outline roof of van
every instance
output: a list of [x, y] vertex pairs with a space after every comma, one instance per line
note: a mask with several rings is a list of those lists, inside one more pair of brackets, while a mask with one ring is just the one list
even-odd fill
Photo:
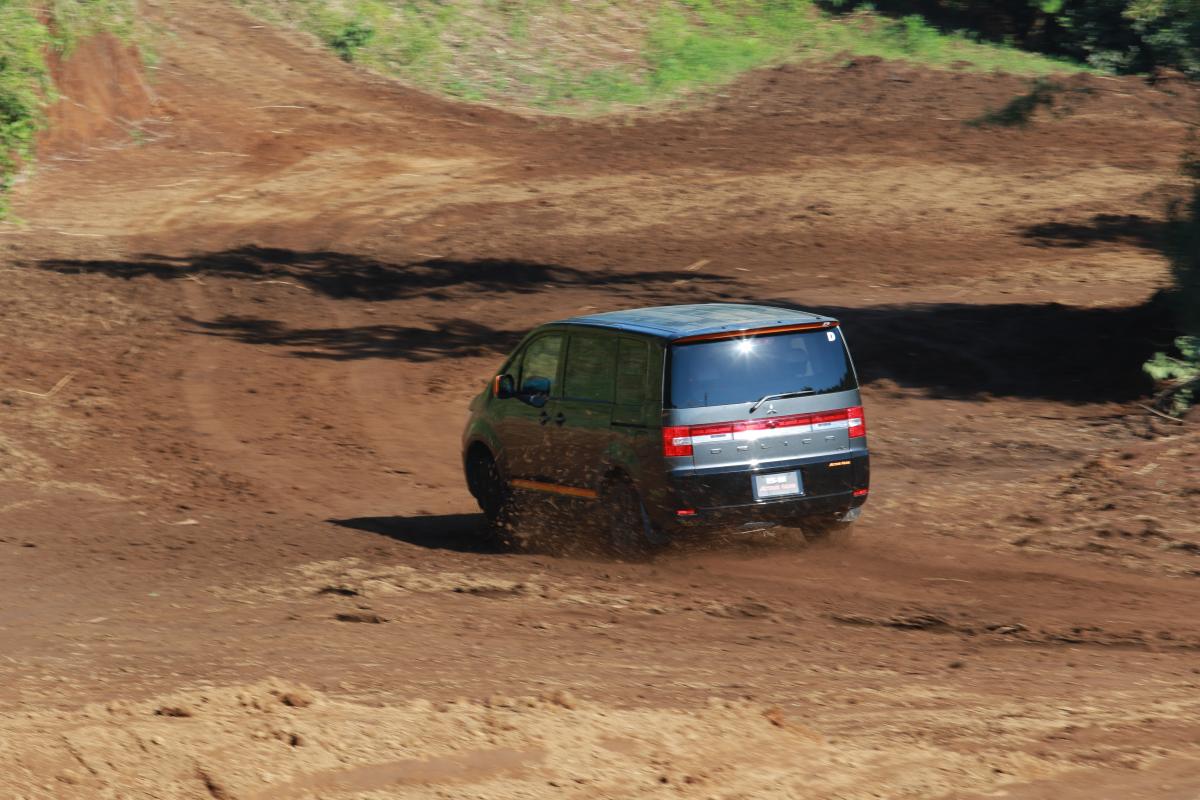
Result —
[[672, 339], [683, 337], [797, 324], [835, 322], [833, 318], [798, 310], [759, 305], [726, 303], [663, 306], [618, 311], [574, 317], [559, 322], [612, 328]]

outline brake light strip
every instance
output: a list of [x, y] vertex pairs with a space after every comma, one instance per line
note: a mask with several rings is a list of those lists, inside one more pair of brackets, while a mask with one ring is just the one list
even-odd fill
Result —
[[668, 426], [663, 428], [663, 454], [671, 457], [692, 456], [692, 444], [705, 444], [723, 441], [757, 439], [764, 435], [795, 435], [809, 432], [847, 429], [849, 438], [859, 438], [865, 436], [865, 417], [862, 407], [852, 407], [835, 411], [777, 417], [765, 419], [703, 424], [694, 426]]

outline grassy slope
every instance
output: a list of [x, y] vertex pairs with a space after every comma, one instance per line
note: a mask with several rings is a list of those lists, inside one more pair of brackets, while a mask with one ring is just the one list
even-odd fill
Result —
[[[133, 0], [55, 0], [48, 2], [33, 0], [0, 0], [0, 219], [6, 210], [5, 195], [17, 170], [30, 159], [33, 141], [41, 122], [43, 106], [53, 98], [53, 87], [50, 82], [46, 58], [51, 49], [66, 53], [80, 37], [104, 30], [126, 35], [132, 32], [136, 19]], [[49, 26], [42, 23], [42, 13], [54, 22]]]
[[345, 58], [430, 89], [466, 99], [545, 109], [595, 111], [614, 105], [643, 105], [695, 88], [720, 84], [751, 68], [784, 60], [833, 58], [850, 55], [873, 55], [937, 66], [956, 66], [1033, 75], [1078, 70], [1082, 67], [1000, 46], [975, 43], [965, 36], [941, 34], [916, 17], [895, 20], [864, 12], [833, 18], [818, 11], [809, 0], [635, 0], [620, 3], [597, 0], [462, 0], [450, 4], [433, 0], [237, 0], [262, 18], [315, 34]]

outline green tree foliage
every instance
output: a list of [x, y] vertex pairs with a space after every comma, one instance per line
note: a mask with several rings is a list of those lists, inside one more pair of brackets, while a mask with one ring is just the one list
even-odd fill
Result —
[[[1200, 76], [1200, 0], [1000, 0], [996, 3], [978, 0], [880, 0], [872, 6], [895, 17], [918, 13], [944, 30], [963, 30], [990, 41], [1002, 41], [1049, 55], [1079, 59], [1101, 69], [1119, 72], [1143, 72], [1159, 67], [1170, 67]], [[823, 5], [845, 9], [849, 4], [844, 0], [827, 0]]]
[[1095, 66], [1119, 72], [1143, 72], [1161, 66], [1172, 67], [1194, 74], [1200, 74], [1200, 2], [1193, 0], [1073, 0], [1066, 3], [1054, 19], [1062, 31], [1058, 44], [1065, 53], [1082, 57]]
[[1159, 63], [1175, 64], [1190, 74], [1200, 76], [1200, 3], [1195, 0], [1140, 0], [1131, 4], [1127, 14], [1148, 45], [1158, 54], [1157, 59]]

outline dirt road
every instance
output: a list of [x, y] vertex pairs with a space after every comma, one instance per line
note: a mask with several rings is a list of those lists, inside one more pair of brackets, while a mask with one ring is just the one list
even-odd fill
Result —
[[[546, 797], [895, 798], [1200, 798], [1200, 436], [1142, 413], [1139, 366], [1160, 331], [1161, 216], [1194, 90], [1096, 78], [1072, 78], [1071, 111], [1016, 130], [965, 124], [1026, 89], [1016, 77], [924, 72], [872, 60], [764, 71], [694, 107], [597, 122], [530, 117], [442, 102], [373, 77], [219, 4], [180, 2], [154, 10], [169, 33], [149, 87], [156, 106], [138, 134], [50, 152], [15, 200], [23, 224], [0, 227], [0, 798]], [[466, 407], [512, 341], [533, 324], [585, 310], [716, 298], [784, 302], [842, 317], [866, 385], [874, 474], [871, 503], [850, 545], [802, 548], [766, 539], [681, 544], [649, 564], [619, 563], [572, 548], [521, 554], [491, 552], [478, 543], [479, 518], [459, 475], [458, 438]]]

